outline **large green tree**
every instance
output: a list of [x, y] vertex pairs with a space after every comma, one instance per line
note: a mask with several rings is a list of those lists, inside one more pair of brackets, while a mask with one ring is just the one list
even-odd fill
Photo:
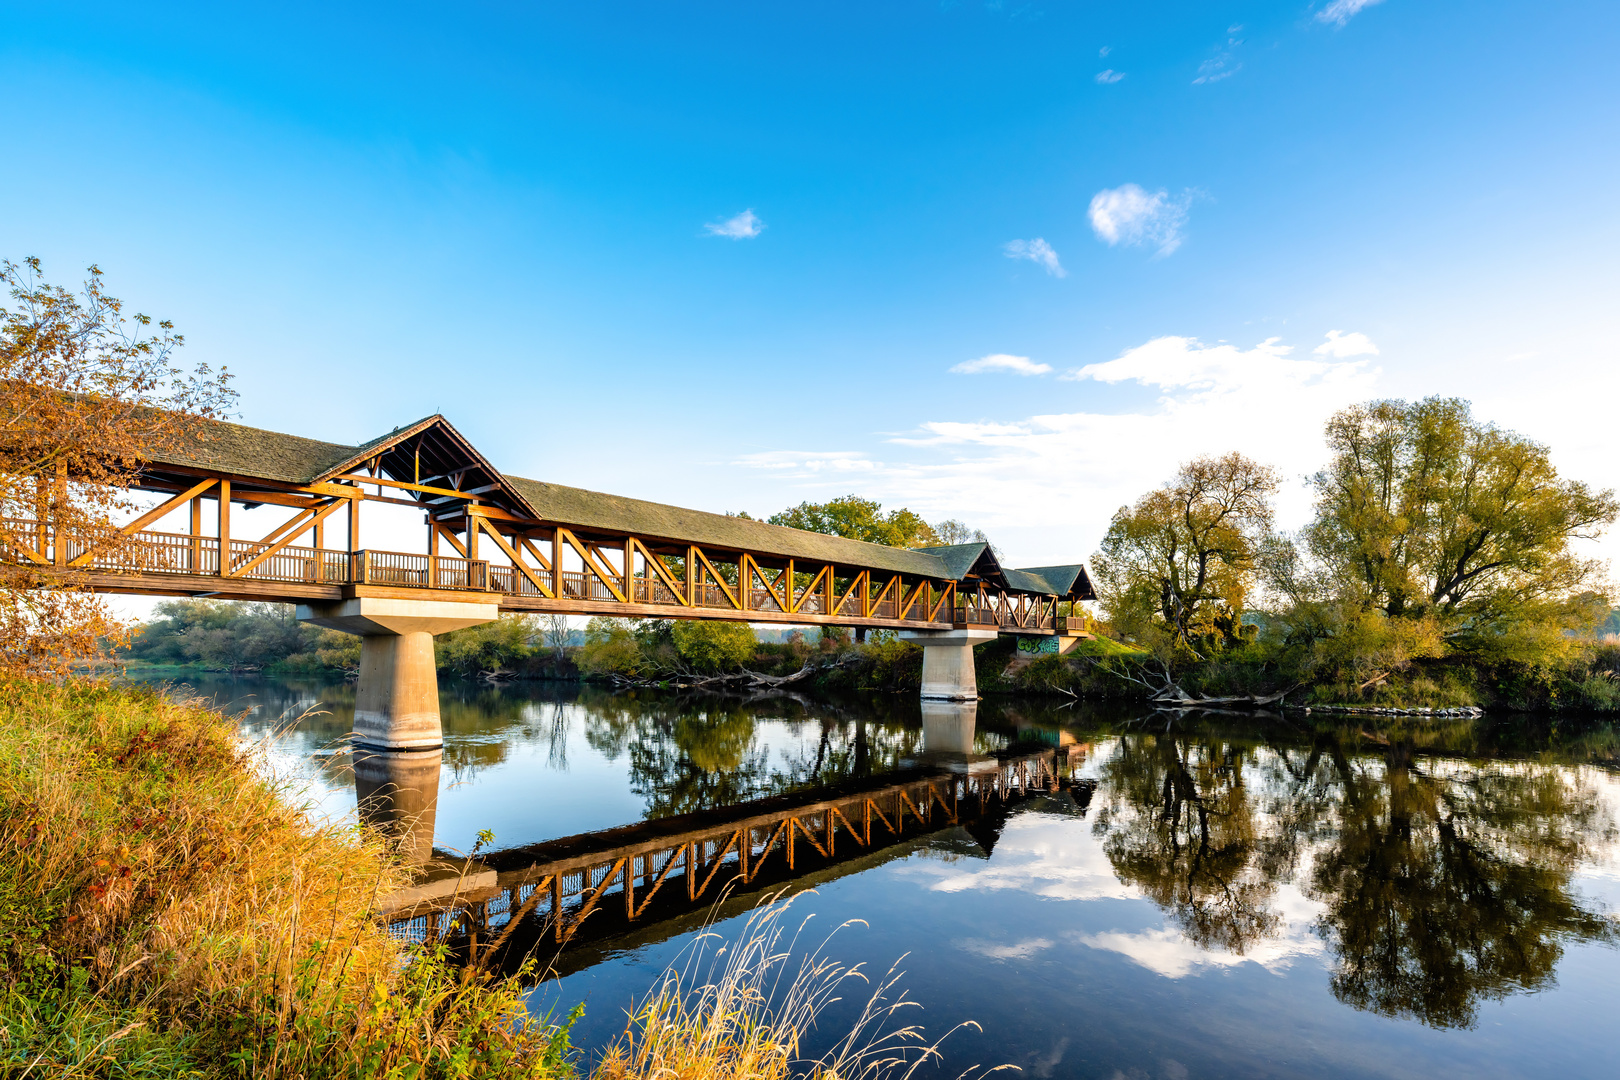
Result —
[[1350, 608], [1380, 611], [1390, 619], [1436, 619], [1450, 643], [1478, 650], [1522, 648], [1526, 637], [1557, 635], [1591, 618], [1593, 602], [1602, 605], [1599, 563], [1578, 556], [1570, 542], [1599, 535], [1620, 510], [1615, 495], [1559, 476], [1546, 446], [1474, 419], [1466, 400], [1434, 397], [1411, 403], [1385, 399], [1339, 411], [1326, 425], [1330, 464], [1311, 479], [1316, 492], [1316, 515], [1300, 539], [1317, 572], [1317, 584]]
[[1116, 626], [1135, 636], [1163, 634], [1179, 645], [1188, 645], [1193, 637], [1222, 630], [1233, 633], [1256, 578], [1257, 561], [1272, 524], [1271, 499], [1277, 487], [1276, 472], [1235, 452], [1221, 457], [1203, 457], [1184, 465], [1173, 479], [1115, 515], [1099, 551], [1093, 556], [1092, 569], [1107, 613]]

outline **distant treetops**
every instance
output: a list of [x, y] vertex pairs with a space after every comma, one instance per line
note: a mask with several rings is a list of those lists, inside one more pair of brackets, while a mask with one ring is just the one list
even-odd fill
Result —
[[[879, 502], [851, 494], [821, 503], [806, 502], [767, 517], [767, 523], [895, 547], [912, 549], [974, 542], [990, 543], [984, 532], [951, 518], [932, 525], [906, 507], [884, 513]], [[745, 511], [732, 516], [752, 519]]]

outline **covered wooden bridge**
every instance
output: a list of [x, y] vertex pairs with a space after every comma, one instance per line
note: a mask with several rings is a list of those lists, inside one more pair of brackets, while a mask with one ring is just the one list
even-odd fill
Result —
[[[1084, 632], [1086, 617], [1076, 602], [1094, 597], [1083, 565], [1003, 569], [986, 543], [906, 550], [502, 474], [444, 419], [437, 414], [355, 447], [211, 421], [184, 447], [151, 454], [136, 487], [165, 499], [127, 525], [117, 542], [97, 545], [57, 531], [49, 520], [9, 522], [13, 544], [3, 557], [55, 569], [102, 592], [295, 602], [303, 619], [365, 636], [357, 730], [369, 743], [392, 748], [439, 745], [431, 635], [487, 621], [503, 612], [720, 619], [890, 629], [951, 651], [933, 684], [939, 697], [972, 696], [957, 669], [972, 643], [1000, 633], [1071, 637]], [[423, 512], [423, 542], [415, 552], [368, 547], [361, 509], [369, 505], [407, 506]], [[258, 537], [233, 527], [232, 507], [287, 507], [285, 519]]]

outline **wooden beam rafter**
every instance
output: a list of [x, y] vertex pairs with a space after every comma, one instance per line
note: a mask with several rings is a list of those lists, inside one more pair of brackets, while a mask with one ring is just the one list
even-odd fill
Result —
[[[227, 567], [228, 555], [222, 550], [221, 576], [229, 578], [241, 577], [286, 547], [310, 525], [322, 519], [338, 509], [347, 505], [346, 500], [335, 499], [315, 511], [307, 511], [292, 522], [282, 526], [280, 531], [285, 529], [285, 535], [239, 567]], [[308, 519], [292, 527], [307, 515]]]
[[[630, 537], [627, 543], [640, 551], [646, 564], [661, 578], [666, 587], [682, 606], [688, 607], [692, 606], [689, 596], [689, 590], [686, 583], [678, 582], [663, 564], [662, 559], [652, 554], [638, 537]], [[687, 576], [691, 576], [691, 567], [688, 563]]]
[[[702, 549], [697, 547], [690, 548], [707, 572], [710, 578], [730, 603], [734, 609], [742, 610], [743, 606], [739, 601], [738, 596], [733, 593]], [[739, 575], [740, 582], [744, 579]]]
[[[821, 568], [803, 591], [795, 596], [792, 602], [791, 612], [797, 613], [806, 599], [813, 595], [817, 590], [830, 575], [832, 570], [830, 564]], [[822, 614], [831, 614], [829, 611]]]
[[512, 563], [513, 567], [525, 577], [544, 596], [549, 599], [554, 599], [555, 595], [549, 587], [522, 559], [519, 553], [507, 541], [487, 520], [480, 518], [469, 519], [479, 528], [483, 530]]
[[[587, 570], [598, 578], [620, 604], [629, 602], [617, 582], [618, 575], [602, 568], [591, 554], [588, 546], [582, 542], [567, 528], [558, 528], [557, 534], [560, 541], [568, 544], [579, 554]], [[556, 565], [560, 566], [561, 562], [559, 557]]]

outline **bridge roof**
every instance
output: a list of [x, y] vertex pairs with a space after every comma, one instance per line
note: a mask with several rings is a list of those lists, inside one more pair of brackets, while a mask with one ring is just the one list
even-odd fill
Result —
[[1052, 594], [1062, 597], [1071, 597], [1077, 599], [1095, 599], [1095, 593], [1083, 564], [1064, 565], [1023, 569], [1009, 573], [1037, 576], [1044, 580]]
[[355, 457], [359, 447], [316, 440], [220, 421], [208, 421], [201, 424], [196, 438], [183, 446], [154, 451], [149, 459], [153, 464], [194, 468], [291, 484], [309, 484], [326, 475], [341, 471], [341, 466]]
[[987, 544], [979, 543], [909, 550], [766, 523], [502, 474], [444, 419], [435, 414], [358, 445], [338, 444], [221, 421], [204, 422], [196, 438], [183, 447], [154, 452], [150, 460], [160, 474], [163, 465], [226, 474], [237, 478], [300, 485], [322, 482], [359, 468], [379, 457], [385, 475], [408, 482], [414, 472], [446, 472], [453, 468], [476, 470], [512, 498], [484, 497], [542, 521], [602, 532], [632, 534], [675, 542], [961, 582], [970, 573], [1018, 591], [1062, 596], [1066, 590], [1050, 587], [1039, 572], [1003, 571]]
[[574, 524], [607, 532], [629, 532], [704, 546], [732, 549], [943, 579], [952, 577], [943, 561], [927, 551], [898, 548], [724, 515], [516, 477], [507, 477], [520, 495], [534, 508], [540, 520]]

